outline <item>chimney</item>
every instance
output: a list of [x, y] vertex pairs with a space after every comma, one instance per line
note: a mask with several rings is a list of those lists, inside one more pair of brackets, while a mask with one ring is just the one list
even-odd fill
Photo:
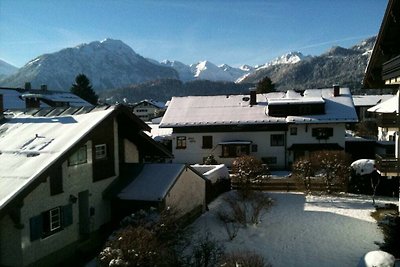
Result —
[[0, 120], [4, 118], [4, 114], [3, 116], [4, 111], [3, 96], [4, 95], [0, 94]]
[[48, 85], [44, 84], [42, 85], [41, 86], [41, 90], [43, 91], [47, 91], [47, 86]]
[[25, 87], [24, 85], [25, 90], [31, 90], [32, 88], [31, 87], [31, 83], [29, 82], [25, 82]]
[[340, 86], [338, 85], [333, 85], [333, 96], [336, 97], [340, 95]]
[[250, 106], [257, 105], [257, 99], [256, 101], [257, 96], [256, 89], [257, 88], [253, 87], [249, 89], [250, 91]]

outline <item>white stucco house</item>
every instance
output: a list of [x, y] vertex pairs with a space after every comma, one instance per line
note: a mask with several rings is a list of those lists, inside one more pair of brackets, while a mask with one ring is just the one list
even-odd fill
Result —
[[166, 108], [165, 103], [159, 101], [151, 100], [143, 100], [139, 102], [132, 105], [131, 106], [133, 113], [139, 117], [141, 119], [145, 121], [149, 121], [154, 118], [161, 116], [163, 112], [164, 112]]
[[312, 89], [301, 92], [292, 91], [263, 94], [257, 94], [253, 91], [248, 95], [191, 96], [187, 97], [173, 97], [160, 124], [160, 128], [172, 128], [172, 151], [175, 163], [202, 163], [207, 156], [213, 155], [217, 162], [230, 166], [234, 158], [244, 154], [253, 155], [259, 158], [271, 168], [280, 169], [288, 168], [295, 159], [314, 150], [333, 149], [345, 149], [345, 129], [347, 123], [353, 123], [358, 121], [351, 94], [349, 89], [336, 86], [328, 89]]
[[121, 169], [125, 164], [146, 162], [164, 157], [168, 157], [169, 153], [162, 148], [143, 132], [151, 129], [147, 125], [130, 112], [128, 108], [121, 106], [83, 107], [62, 107], [46, 109], [31, 109], [24, 112], [9, 112], [4, 114], [2, 106], [2, 94], [0, 97], [0, 266], [46, 266], [54, 264], [69, 252], [76, 250], [94, 233], [111, 221], [111, 208], [110, 201], [102, 196], [104, 192], [122, 173]]

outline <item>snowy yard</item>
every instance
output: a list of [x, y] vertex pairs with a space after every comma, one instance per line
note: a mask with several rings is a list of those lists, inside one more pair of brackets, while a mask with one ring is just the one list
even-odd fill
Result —
[[[298, 193], [267, 193], [274, 199], [274, 204], [262, 218], [262, 222], [256, 226], [250, 225], [246, 228], [241, 228], [236, 238], [230, 241], [223, 225], [217, 218], [216, 214], [224, 203], [221, 196], [209, 205], [210, 210], [195, 221], [193, 225], [195, 231], [200, 233], [208, 231], [214, 238], [222, 243], [227, 251], [246, 250], [254, 251], [263, 256], [275, 267], [300, 266], [316, 267], [327, 266], [356, 266], [359, 260], [366, 252], [378, 249], [374, 242], [383, 242], [383, 236], [374, 219], [369, 214], [374, 210], [371, 199], [369, 196], [345, 195], [339, 197], [321, 196], [308, 196]], [[395, 199], [390, 200], [378, 199], [377, 204], [396, 203]]]

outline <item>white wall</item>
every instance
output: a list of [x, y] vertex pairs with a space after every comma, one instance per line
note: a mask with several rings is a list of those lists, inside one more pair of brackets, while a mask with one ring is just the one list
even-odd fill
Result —
[[128, 140], [126, 139], [124, 139], [124, 151], [125, 163], [138, 163], [139, 161], [139, 152], [136, 145]]
[[[345, 123], [333, 123], [331, 124], [306, 124], [290, 125], [288, 131], [250, 132], [235, 132], [213, 133], [172, 133], [172, 149], [174, 157], [173, 161], [176, 163], [199, 164], [203, 163], [203, 158], [212, 154], [218, 163], [222, 163], [231, 166], [234, 158], [221, 158], [222, 152], [222, 146], [217, 144], [221, 142], [237, 140], [246, 141], [250, 141], [257, 146], [257, 152], [250, 152], [250, 154], [259, 158], [268, 157], [277, 157], [277, 164], [268, 165], [273, 168], [285, 168], [288, 162], [293, 161], [293, 153], [286, 151], [286, 148], [296, 144], [306, 144], [311, 143], [315, 144], [322, 143], [336, 143], [344, 148], [345, 146]], [[333, 136], [326, 140], [318, 140], [312, 136], [312, 128], [326, 127], [333, 128]], [[285, 146], [270, 146], [270, 139], [272, 134], [282, 134], [286, 135], [286, 142]], [[213, 136], [213, 149], [202, 149], [202, 136]], [[176, 136], [186, 136], [186, 149], [176, 149]], [[290, 127], [297, 127], [297, 135], [290, 135]]]
[[205, 190], [206, 183], [204, 179], [200, 177], [190, 169], [186, 168], [182, 173], [169, 193], [167, 194], [165, 202], [166, 206], [175, 209], [179, 214], [184, 214], [188, 212], [201, 205], [205, 208], [206, 193]]
[[[235, 132], [213, 133], [198, 133], [172, 134], [172, 148], [174, 157], [173, 162], [178, 163], [185, 163], [190, 164], [203, 163], [203, 158], [209, 156], [210, 154], [214, 155], [216, 161], [220, 164], [224, 164], [231, 167], [234, 158], [221, 158], [222, 152], [222, 146], [217, 144], [221, 142], [238, 140], [245, 141], [251, 141], [253, 145], [257, 145], [257, 152], [251, 152], [250, 148], [250, 155], [253, 155], [259, 158], [266, 157], [277, 157], [277, 162], [276, 167], [284, 167], [285, 163], [285, 146], [270, 146], [270, 139], [271, 134], [285, 134], [285, 131], [277, 131], [273, 132]], [[202, 149], [202, 136], [213, 136], [213, 149]], [[186, 136], [186, 149], [176, 149], [176, 136]]]
[[395, 128], [390, 128], [378, 127], [378, 141], [395, 141], [396, 133], [399, 130]]

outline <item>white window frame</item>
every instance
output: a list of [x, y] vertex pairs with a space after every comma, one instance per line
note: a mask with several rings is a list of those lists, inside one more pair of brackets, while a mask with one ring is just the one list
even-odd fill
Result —
[[102, 159], [106, 159], [107, 157], [107, 145], [105, 144], [98, 144], [100, 145], [95, 145], [95, 159], [97, 160]]
[[61, 212], [60, 207], [57, 207], [49, 211], [49, 218], [50, 232], [52, 232], [61, 228]]

